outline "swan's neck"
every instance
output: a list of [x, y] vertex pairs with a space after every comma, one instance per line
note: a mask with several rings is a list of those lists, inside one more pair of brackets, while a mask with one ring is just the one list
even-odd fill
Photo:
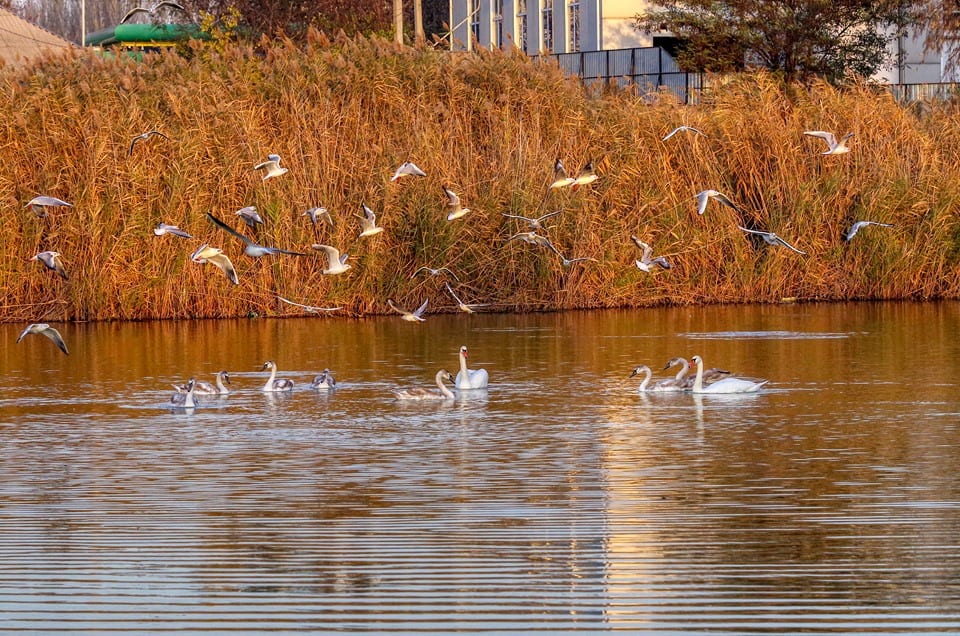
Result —
[[693, 392], [697, 393], [702, 392], [703, 386], [703, 364], [701, 359], [697, 363], [697, 371], [695, 380], [693, 388]]
[[229, 391], [225, 385], [224, 386], [222, 374], [218, 374], [216, 377], [216, 384], [219, 392], [224, 393], [228, 393]]
[[267, 381], [264, 386], [264, 390], [268, 390], [272, 389], [276, 374], [276, 367], [271, 365], [271, 370], [269, 379]]
[[650, 381], [652, 377], [652, 373], [650, 369], [646, 369], [644, 372], [644, 378], [639, 386], [638, 391], [645, 392]]
[[464, 379], [468, 375], [468, 371], [466, 357], [462, 351], [459, 355], [460, 361], [460, 370]]
[[[441, 373], [436, 376], [436, 383], [442, 395], [447, 398], [451, 398], [455, 397], [454, 393], [448, 389], [444, 382], [444, 377]], [[463, 363], [463, 358], [461, 354], [461, 360], [464, 367], [465, 367], [465, 363]]]
[[682, 366], [681, 368], [675, 377], [676, 382], [682, 382], [685, 377], [689, 371], [689, 362], [685, 359], [680, 359]]

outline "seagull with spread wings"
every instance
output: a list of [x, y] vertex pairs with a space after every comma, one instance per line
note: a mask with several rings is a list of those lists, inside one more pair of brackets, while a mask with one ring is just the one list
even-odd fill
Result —
[[558, 210], [545, 214], [535, 218], [527, 217], [519, 215], [513, 215], [504, 213], [500, 213], [505, 217], [521, 220], [527, 223], [531, 230], [544, 230], [549, 229], [542, 223], [545, 221], [560, 214], [563, 210]]
[[697, 135], [705, 135], [702, 131], [692, 126], [682, 125], [675, 128], [664, 137], [663, 137], [661, 141], [665, 142], [675, 135], [682, 132], [689, 132], [693, 133]]
[[287, 173], [289, 169], [280, 166], [281, 157], [277, 154], [268, 154], [267, 160], [260, 163], [254, 166], [254, 170], [264, 169], [265, 171], [262, 181], [277, 177]]
[[61, 276], [64, 280], [68, 280], [68, 276], [66, 272], [59, 252], [53, 251], [44, 251], [37, 254], [29, 259], [32, 260], [39, 261], [47, 268]]
[[58, 198], [49, 196], [41, 195], [30, 200], [25, 206], [31, 209], [35, 215], [41, 218], [46, 217], [48, 207], [72, 207], [74, 205]]
[[867, 226], [873, 225], [881, 227], [893, 227], [893, 224], [884, 223], [873, 221], [857, 221], [848, 230], [844, 237], [844, 241], [849, 241], [863, 228]]
[[488, 306], [488, 304], [478, 304], [474, 303], [468, 304], [463, 302], [455, 293], [450, 284], [445, 282], [446, 289], [457, 304], [459, 310], [465, 313], [475, 313], [474, 309], [481, 307]]
[[775, 246], [783, 246], [801, 255], [806, 255], [806, 252], [800, 250], [787, 242], [776, 234], [772, 232], [753, 230], [740, 226], [738, 226], [739, 229], [749, 234], [758, 236], [764, 240], [767, 244]]
[[44, 323], [34, 323], [26, 327], [17, 339], [17, 344], [26, 336], [32, 334], [37, 334], [45, 336], [55, 343], [58, 348], [65, 354], [69, 354], [67, 347], [59, 332], [48, 324]]
[[410, 322], [422, 322], [426, 320], [423, 316], [430, 299], [425, 300], [419, 308], [412, 312], [406, 310], [396, 304], [394, 300], [388, 298], [387, 301], [388, 306], [393, 310], [401, 314], [401, 319]]
[[328, 267], [321, 272], [325, 275], [335, 275], [345, 272], [351, 268], [351, 265], [347, 264], [348, 255], [345, 253], [341, 255], [340, 251], [336, 248], [332, 246], [323, 244], [313, 244], [312, 248], [319, 251], [323, 251], [326, 255], [328, 260]]
[[743, 211], [725, 195], [717, 190], [708, 189], [698, 193], [696, 197], [698, 202], [698, 214], [703, 215], [710, 200], [713, 199], [719, 203], [739, 212]]
[[631, 235], [631, 239], [636, 246], [642, 251], [642, 255], [639, 260], [635, 260], [635, 264], [637, 268], [644, 272], [651, 273], [655, 267], [659, 266], [663, 269], [670, 269], [673, 267], [664, 256], [652, 257], [653, 251], [652, 247], [635, 236]]
[[131, 142], [129, 147], [128, 154], [132, 156], [134, 148], [137, 142], [147, 140], [153, 136], [158, 136], [170, 141], [170, 139], [167, 135], [157, 130], [150, 130], [134, 137]]
[[228, 279], [235, 285], [239, 284], [238, 276], [230, 259], [220, 249], [204, 244], [191, 255], [191, 261], [200, 264], [210, 263], [222, 270]]
[[820, 155], [837, 155], [849, 152], [851, 149], [846, 146], [847, 140], [854, 136], [854, 132], [849, 132], [838, 141], [832, 132], [822, 131], [804, 131], [804, 135], [822, 139], [827, 145], [827, 150]]
[[132, 17], [140, 13], [145, 13], [152, 17], [161, 9], [166, 7], [184, 12], [186, 12], [186, 9], [178, 3], [171, 0], [162, 0], [151, 8], [139, 7], [130, 10], [123, 16], [119, 22], [119, 24], [124, 24]]
[[463, 208], [459, 196], [447, 186], [443, 186], [443, 190], [447, 198], [447, 209], [448, 213], [447, 217], [447, 221], [452, 221], [461, 218], [471, 211], [467, 208]]
[[245, 243], [244, 253], [253, 258], [259, 258], [266, 255], [273, 255], [284, 254], [298, 256], [306, 256], [306, 254], [258, 244], [249, 238], [241, 234], [210, 213], [208, 211], [207, 215], [208, 219], [225, 231], [239, 239]]
[[364, 215], [354, 214], [361, 222], [362, 233], [358, 237], [369, 237], [383, 232], [384, 228], [376, 225], [376, 215], [371, 208], [365, 205], [365, 203], [360, 204]]
[[426, 173], [415, 164], [409, 161], [406, 161], [398, 167], [390, 181], [396, 181], [402, 178], [411, 176], [426, 177]]
[[166, 234], [169, 234], [183, 238], [189, 239], [194, 238], [190, 234], [182, 230], [175, 225], [171, 225], [161, 222], [153, 229], [153, 233], [157, 236], [162, 236]]

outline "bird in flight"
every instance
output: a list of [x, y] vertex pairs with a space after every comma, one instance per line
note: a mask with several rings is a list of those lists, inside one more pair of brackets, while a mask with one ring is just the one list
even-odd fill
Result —
[[670, 269], [673, 267], [666, 258], [662, 256], [652, 258], [653, 250], [651, 246], [641, 240], [637, 237], [632, 235], [631, 239], [636, 246], [642, 251], [642, 255], [639, 260], [635, 260], [635, 264], [637, 268], [644, 272], [651, 273], [655, 267], [659, 266], [663, 269]]
[[376, 216], [372, 209], [371, 209], [363, 203], [361, 204], [363, 215], [354, 214], [361, 222], [362, 231], [359, 237], [366, 237], [375, 235], [382, 232], [383, 228], [376, 225]]
[[415, 164], [409, 161], [406, 161], [398, 167], [395, 173], [391, 178], [390, 181], [396, 181], [404, 177], [411, 176], [426, 177], [426, 173]]
[[698, 202], [698, 214], [702, 215], [705, 211], [710, 200], [713, 199], [720, 203], [737, 211], [742, 213], [742, 210], [736, 205], [725, 195], [717, 190], [708, 189], [698, 193], [696, 197]]
[[133, 154], [134, 147], [138, 141], [145, 141], [154, 136], [159, 136], [167, 140], [171, 140], [168, 136], [157, 130], [150, 130], [134, 137], [129, 145], [128, 156]]
[[663, 143], [668, 140], [675, 135], [681, 132], [689, 132], [693, 133], [697, 135], [704, 135], [704, 133], [698, 129], [692, 126], [685, 125], [681, 125], [670, 132], [664, 137], [662, 139]]
[[554, 189], [571, 186], [576, 180], [573, 178], [568, 176], [561, 160], [559, 158], [555, 160], [554, 167], [554, 180], [549, 189]]
[[241, 234], [210, 213], [208, 211], [207, 215], [208, 219], [225, 231], [239, 239], [245, 243], [244, 253], [254, 258], [259, 258], [266, 255], [272, 255], [285, 254], [297, 256], [306, 256], [306, 254], [258, 244], [249, 238]]
[[311, 207], [300, 215], [303, 216], [307, 216], [315, 227], [317, 226], [319, 221], [323, 221], [332, 227], [334, 225], [332, 217], [326, 207]]
[[519, 215], [514, 215], [503, 213], [501, 213], [504, 217], [517, 219], [520, 220], [525, 221], [531, 230], [544, 230], [549, 229], [542, 223], [546, 220], [560, 214], [563, 210], [557, 210], [538, 217], [532, 218]]
[[467, 208], [462, 207], [459, 196], [447, 186], [443, 186], [443, 190], [447, 198], [447, 209], [448, 211], [447, 220], [452, 221], [461, 218], [471, 211]]
[[799, 250], [774, 233], [770, 232], [748, 229], [738, 225], [739, 229], [747, 233], [758, 236], [764, 240], [767, 244], [775, 246], [783, 246], [801, 255], [806, 255], [806, 252]]
[[328, 259], [328, 267], [321, 272], [325, 275], [335, 275], [345, 272], [351, 268], [351, 265], [347, 264], [348, 254], [341, 254], [339, 250], [332, 246], [321, 244], [313, 244], [312, 248], [316, 250], [325, 252]]
[[597, 262], [597, 259], [589, 257], [583, 257], [567, 258], [558, 248], [548, 241], [546, 246], [561, 258], [561, 263], [564, 268], [568, 268], [577, 263], [590, 261], [593, 262]]
[[571, 186], [571, 190], [575, 191], [582, 186], [591, 184], [599, 178], [595, 173], [593, 162], [591, 159], [580, 171], [577, 177], [573, 182]]
[[44, 266], [60, 275], [64, 280], [68, 280], [68, 276], [66, 272], [59, 252], [53, 251], [42, 251], [29, 259], [41, 262]]
[[254, 166], [254, 170], [265, 169], [265, 174], [261, 180], [265, 181], [271, 178], [278, 177], [288, 172], [288, 169], [280, 167], [281, 157], [277, 154], [268, 154], [267, 160]]
[[426, 319], [422, 317], [430, 300], [425, 300], [421, 306], [417, 310], [410, 312], [397, 305], [393, 300], [388, 298], [387, 301], [388, 306], [393, 310], [401, 314], [401, 319], [410, 322], [422, 322]]
[[872, 221], [857, 221], [848, 230], [844, 237], [844, 241], [849, 241], [863, 228], [870, 225], [874, 225], [882, 227], [894, 227], [890, 224]]
[[292, 301], [281, 296], [277, 295], [277, 299], [287, 304], [301, 308], [308, 312], [313, 313], [336, 311], [342, 309], [342, 307], [334, 307], [328, 308], [305, 305]]
[[846, 145], [847, 140], [854, 136], [854, 132], [849, 132], [838, 141], [832, 132], [822, 131], [804, 131], [804, 135], [819, 138], [826, 142], [828, 149], [821, 155], [837, 155], [849, 152], [851, 150]]
[[210, 263], [222, 270], [228, 279], [235, 285], [239, 284], [238, 276], [232, 263], [228, 257], [218, 248], [211, 247], [207, 244], [204, 244], [191, 255], [191, 261], [199, 264]]
[[519, 232], [508, 238], [504, 243], [508, 243], [516, 239], [530, 244], [548, 248], [549, 249], [555, 250], [550, 241], [546, 236], [539, 235], [534, 231], [529, 231], [525, 232]]
[[41, 195], [30, 200], [25, 206], [31, 209], [35, 215], [41, 218], [46, 218], [47, 208], [52, 207], [73, 207], [73, 204], [64, 201], [55, 197]]
[[459, 310], [465, 313], [475, 313], [474, 309], [481, 307], [488, 306], [488, 304], [468, 304], [463, 302], [455, 293], [449, 283], [445, 282], [446, 288], [457, 304]]
[[182, 230], [175, 225], [171, 225], [161, 222], [153, 229], [153, 233], [157, 236], [161, 236], [167, 234], [169, 234], [183, 238], [189, 239], [194, 238], [190, 234]]
[[258, 224], [262, 225], [263, 221], [257, 211], [255, 206], [245, 206], [234, 213], [239, 216], [252, 229], [256, 229]]
[[445, 267], [435, 268], [431, 268], [427, 266], [422, 266], [415, 271], [411, 276], [411, 279], [417, 276], [421, 272], [427, 272], [431, 276], [436, 276], [444, 273], [448, 274], [452, 277], [459, 283], [460, 281], [458, 277], [449, 269]]
[[27, 326], [17, 339], [17, 344], [26, 336], [32, 334], [38, 334], [43, 335], [53, 341], [60, 350], [65, 354], [69, 355], [68, 349], [59, 332], [48, 324], [44, 323], [35, 323]]

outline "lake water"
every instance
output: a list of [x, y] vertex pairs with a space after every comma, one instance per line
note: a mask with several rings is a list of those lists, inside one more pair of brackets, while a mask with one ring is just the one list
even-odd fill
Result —
[[[72, 353], [66, 357], [41, 335], [15, 342], [23, 325], [0, 326], [0, 633], [149, 633], [466, 632], [853, 633], [960, 632], [960, 303], [706, 307], [527, 315], [432, 316], [419, 325], [395, 317], [58, 325]], [[671, 356], [693, 356], [742, 374], [771, 380], [760, 394], [744, 396], [640, 395], [628, 374], [639, 363], [659, 370]], [[392, 399], [391, 389], [430, 385], [439, 367], [456, 372], [458, 346], [469, 346], [471, 367], [485, 367], [492, 377], [489, 391], [448, 402], [403, 404]], [[171, 386], [193, 376], [210, 381], [220, 368], [231, 371], [233, 394], [186, 413], [168, 409]], [[263, 395], [266, 359], [297, 384], [291, 395]], [[307, 388], [314, 375], [329, 366], [341, 387], [328, 395]]]

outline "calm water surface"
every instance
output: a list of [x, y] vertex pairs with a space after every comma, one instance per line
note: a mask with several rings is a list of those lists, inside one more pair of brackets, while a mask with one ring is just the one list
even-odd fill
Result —
[[[373, 320], [317, 319], [61, 325], [71, 356], [37, 335], [14, 345], [22, 325], [0, 326], [0, 633], [200, 633], [257, 634], [320, 632], [659, 632], [663, 633], [960, 632], [960, 304], [851, 304], [693, 308], [506, 316], [436, 316], [413, 326], [394, 317]], [[639, 395], [627, 376], [638, 363], [659, 369], [669, 357], [694, 355], [742, 374], [771, 379], [769, 388], [754, 396]], [[490, 391], [451, 402], [403, 404], [392, 400], [391, 388], [428, 386], [441, 366], [455, 372], [459, 345], [469, 345], [471, 366], [490, 371]], [[234, 393], [188, 414], [167, 409], [171, 383], [211, 378], [220, 368], [231, 371]], [[291, 395], [263, 395], [260, 367], [269, 358], [298, 385]], [[327, 396], [307, 386], [325, 366], [335, 371], [342, 387]]]

